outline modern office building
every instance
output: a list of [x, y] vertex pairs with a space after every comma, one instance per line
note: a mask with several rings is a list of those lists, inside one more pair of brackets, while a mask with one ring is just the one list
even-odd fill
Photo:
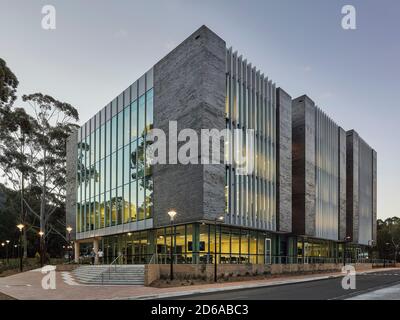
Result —
[[308, 96], [304, 95], [293, 100], [292, 119], [293, 163], [293, 210], [293, 234], [296, 238], [298, 256], [342, 257], [344, 249], [348, 258], [366, 255], [367, 247], [372, 245], [376, 238], [376, 152], [372, 149], [352, 130], [347, 132], [337, 124], [319, 108], [315, 104]]
[[[85, 123], [78, 131], [70, 136], [67, 143], [67, 224], [73, 228], [76, 255], [87, 245], [103, 249], [106, 263], [120, 256], [123, 263], [147, 263], [155, 258], [160, 263], [167, 261], [172, 248], [176, 263], [213, 263], [216, 258], [219, 263], [267, 263], [284, 260], [276, 257], [297, 256], [300, 241], [302, 246], [307, 236], [338, 242], [345, 234], [345, 192], [344, 174], [345, 162], [342, 147], [338, 153], [333, 144], [345, 147], [343, 131], [318, 111], [318, 139], [329, 139], [329, 149], [322, 143], [315, 143], [312, 152], [321, 152], [321, 159], [304, 169], [303, 178], [314, 179], [308, 170], [314, 170], [319, 179], [314, 188], [319, 187], [313, 203], [319, 207], [310, 214], [308, 206], [301, 212], [294, 203], [299, 203], [296, 197], [292, 203], [292, 177], [300, 184], [296, 166], [292, 166], [292, 98], [240, 55], [227, 46], [224, 40], [204, 26], [196, 31]], [[185, 146], [188, 137], [180, 134], [187, 129], [201, 138], [203, 129], [222, 131], [230, 129], [228, 139], [220, 138], [222, 159], [230, 159], [246, 151], [247, 166], [253, 169], [244, 175], [239, 163], [221, 161], [214, 163], [203, 162], [203, 155], [190, 155], [188, 163], [174, 163], [177, 151], [167, 143], [166, 163], [154, 163], [147, 151], [157, 144], [151, 140], [153, 128], [163, 130], [168, 143], [178, 137], [178, 147]], [[239, 142], [232, 132], [233, 128], [242, 132], [246, 142]], [[328, 163], [335, 155], [340, 161], [340, 168]], [[171, 209], [177, 212], [172, 224], [168, 213]], [[331, 190], [338, 198], [338, 202], [332, 199]], [[211, 153], [212, 161], [218, 153]], [[334, 177], [340, 173], [340, 180]], [[339, 135], [332, 137], [334, 131]]]

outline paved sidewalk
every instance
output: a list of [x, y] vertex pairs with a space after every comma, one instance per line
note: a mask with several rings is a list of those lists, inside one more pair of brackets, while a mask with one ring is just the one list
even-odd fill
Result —
[[358, 295], [358, 296], [347, 299], [348, 300], [400, 300], [400, 285], [396, 285], [394, 286], [388, 287], [376, 290], [362, 294]]
[[[327, 279], [331, 277], [339, 277], [344, 276], [340, 272], [297, 276], [285, 276], [263, 280], [253, 280], [238, 282], [226, 282], [222, 283], [166, 288], [157, 288], [134, 285], [104, 286], [79, 284], [72, 280], [69, 272], [56, 272], [56, 290], [47, 290], [43, 289], [41, 284], [44, 274], [38, 269], [7, 277], [0, 279], [0, 292], [8, 295], [17, 299], [28, 300], [70, 300], [125, 299], [148, 299], [163, 298], [167, 297], [171, 298], [184, 295], [250, 288], [279, 285], [318, 280]], [[379, 271], [383, 269], [375, 269], [371, 270], [365, 271], [359, 273], [367, 273]], [[384, 270], [400, 270], [387, 268]]]

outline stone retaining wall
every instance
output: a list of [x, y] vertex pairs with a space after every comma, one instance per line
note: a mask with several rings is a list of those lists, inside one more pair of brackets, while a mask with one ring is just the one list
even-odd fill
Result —
[[[332, 264], [275, 264], [271, 265], [257, 264], [219, 264], [217, 267], [218, 278], [226, 277], [239, 276], [275, 275], [282, 274], [310, 273], [327, 272], [340, 272], [343, 265], [331, 263]], [[195, 279], [212, 280], [214, 277], [214, 265], [210, 264], [206, 265], [196, 264], [175, 264], [173, 270], [175, 278], [185, 280]], [[159, 265], [155, 264], [151, 265], [146, 265], [145, 274], [145, 285], [150, 285], [152, 282], [161, 278], [168, 278], [170, 274], [170, 265], [166, 264]], [[363, 264], [359, 263], [354, 265], [357, 271], [369, 270], [372, 269], [372, 264]]]

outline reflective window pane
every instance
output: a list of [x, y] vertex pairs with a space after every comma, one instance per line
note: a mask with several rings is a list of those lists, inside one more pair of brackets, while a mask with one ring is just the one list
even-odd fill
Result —
[[146, 94], [146, 129], [147, 131], [152, 129], [153, 127], [153, 89], [150, 89]]
[[123, 161], [124, 159], [123, 154], [123, 150], [122, 148], [118, 150], [117, 155], [118, 160], [117, 161], [118, 164], [116, 169], [117, 171], [117, 184], [118, 186], [122, 186], [123, 182]]
[[129, 144], [130, 140], [130, 115], [131, 111], [130, 107], [128, 107], [124, 109], [124, 145], [125, 145]]
[[131, 182], [130, 187], [130, 209], [131, 213], [130, 214], [132, 222], [137, 220], [137, 203], [136, 198], [137, 200], [136, 185], [136, 180], [135, 180]]
[[145, 206], [144, 195], [145, 191], [144, 186], [144, 181], [143, 179], [139, 179], [138, 182], [138, 191], [137, 195], [138, 211], [138, 220], [143, 220], [145, 216]]
[[139, 98], [138, 115], [138, 135], [140, 136], [144, 136], [145, 122], [145, 95], [143, 95]]
[[118, 114], [117, 127], [118, 125], [117, 133], [117, 137], [118, 149], [119, 149], [123, 146], [124, 140], [124, 112], [122, 111]]
[[131, 141], [133, 141], [137, 139], [137, 101], [133, 101], [131, 105], [131, 133], [130, 131], [131, 137]]
[[123, 196], [123, 206], [124, 214], [123, 212], [124, 219], [124, 223], [128, 223], [130, 220], [130, 184], [126, 184], [124, 185]]
[[116, 151], [117, 147], [117, 116], [115, 116], [112, 118], [111, 129], [111, 152], [112, 152]]

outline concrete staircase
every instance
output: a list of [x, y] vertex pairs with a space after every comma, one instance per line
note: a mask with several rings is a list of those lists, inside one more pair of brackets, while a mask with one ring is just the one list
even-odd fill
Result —
[[102, 285], [144, 285], [144, 277], [145, 269], [144, 265], [112, 265], [111, 267], [108, 265], [87, 265], [81, 266], [74, 270], [72, 273], [75, 279], [81, 283], [85, 284]]

